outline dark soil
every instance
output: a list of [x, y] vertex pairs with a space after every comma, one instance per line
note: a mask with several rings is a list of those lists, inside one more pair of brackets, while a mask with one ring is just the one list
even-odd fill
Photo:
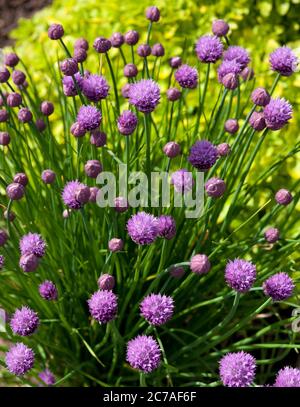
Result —
[[33, 13], [42, 8], [52, 3], [52, 0], [0, 0], [0, 47], [3, 47], [12, 44], [12, 42], [9, 38], [9, 33], [17, 24], [19, 18], [22, 17], [29, 18]]

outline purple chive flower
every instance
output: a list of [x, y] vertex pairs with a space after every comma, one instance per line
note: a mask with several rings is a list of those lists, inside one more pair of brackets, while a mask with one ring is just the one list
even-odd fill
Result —
[[26, 79], [25, 73], [19, 70], [14, 70], [12, 73], [12, 79], [15, 85], [19, 86], [23, 85]]
[[129, 110], [124, 110], [117, 120], [117, 124], [119, 132], [124, 135], [131, 135], [134, 131], [137, 125], [138, 121], [137, 116], [133, 112]]
[[[72, 76], [64, 76], [62, 80], [64, 94], [68, 97], [75, 96], [77, 95], [77, 90], [73, 80]], [[74, 75], [75, 81], [76, 81], [79, 88], [80, 90], [82, 87], [83, 78], [79, 72], [78, 72]]]
[[48, 301], [55, 300], [57, 300], [58, 296], [57, 288], [53, 282], [48, 280], [46, 280], [40, 284], [39, 287], [39, 293], [42, 298]]
[[254, 70], [252, 68], [246, 67], [241, 71], [240, 75], [241, 77], [244, 81], [246, 81], [251, 80], [254, 76]]
[[190, 150], [190, 154], [188, 158], [189, 162], [196, 168], [201, 171], [205, 171], [212, 167], [215, 163], [218, 155], [216, 147], [213, 144], [206, 140], [201, 140], [203, 141], [198, 141], [192, 146]]
[[23, 197], [25, 193], [25, 189], [24, 186], [18, 183], [12, 183], [8, 185], [6, 189], [7, 196], [12, 200], [19, 200]]
[[9, 145], [10, 141], [10, 137], [8, 133], [6, 132], [0, 132], [0, 145], [6, 146]]
[[112, 47], [116, 48], [120, 48], [124, 43], [124, 37], [120, 32], [116, 32], [111, 35], [110, 40]]
[[90, 193], [89, 202], [95, 202], [93, 203], [97, 202], [98, 193], [99, 195], [101, 192], [99, 188], [95, 187], [90, 187], [89, 190], [90, 188]]
[[165, 324], [166, 322], [170, 320], [173, 314], [174, 310], [174, 301], [172, 297], [164, 295], [158, 294], [150, 294], [144, 298], [140, 305], [141, 316], [145, 318], [151, 325], [157, 326]]
[[289, 76], [293, 74], [296, 70], [298, 62], [298, 58], [297, 57], [289, 47], [284, 46], [278, 48], [270, 54], [269, 59], [270, 65], [272, 70], [277, 72], [281, 74], [283, 76]]
[[225, 21], [221, 19], [216, 19], [218, 20], [214, 20], [212, 24], [212, 33], [218, 37], [226, 36], [229, 30], [229, 25]]
[[21, 238], [20, 243], [20, 247], [21, 255], [32, 254], [33, 254], [38, 257], [42, 257], [45, 255], [46, 249], [46, 243], [43, 238], [39, 234], [35, 233], [28, 233]]
[[199, 38], [196, 44], [196, 48], [195, 48], [197, 56], [199, 60], [205, 63], [214, 63], [219, 59], [221, 58], [223, 51], [223, 45], [219, 38], [216, 36], [206, 35]]
[[159, 9], [155, 6], [151, 6], [147, 8], [145, 12], [146, 18], [152, 22], [156, 22], [159, 21], [160, 17], [160, 13]]
[[78, 113], [77, 118], [77, 122], [87, 131], [93, 130], [100, 126], [102, 118], [102, 114], [101, 113], [96, 107], [89, 105], [87, 106], [81, 106]]
[[92, 317], [101, 324], [102, 323], [107, 323], [116, 318], [116, 316], [118, 309], [117, 297], [112, 291], [108, 290], [99, 291], [95, 292], [88, 301], [89, 310]]
[[131, 63], [125, 65], [123, 72], [125, 77], [129, 78], [136, 77], [138, 73], [138, 70], [135, 64]]
[[145, 58], [149, 56], [150, 54], [151, 56], [151, 47], [147, 44], [142, 44], [138, 46], [137, 50], [137, 54], [141, 57]]
[[171, 88], [167, 90], [167, 96], [168, 100], [173, 102], [178, 100], [179, 98], [180, 100], [181, 95], [181, 91], [179, 89], [175, 88]]
[[166, 143], [164, 147], [163, 146], [163, 151], [166, 156], [170, 158], [174, 158], [180, 154], [181, 152], [181, 148], [179, 144], [173, 141], [169, 141], [171, 142]]
[[182, 277], [185, 273], [185, 269], [182, 267], [172, 267], [170, 271], [170, 275], [175, 278], [179, 278], [178, 279]]
[[54, 111], [54, 106], [52, 102], [48, 101], [43, 101], [41, 104], [40, 109], [41, 113], [45, 115], [46, 116], [50, 116]]
[[218, 68], [218, 80], [221, 84], [226, 75], [231, 74], [238, 75], [241, 71], [241, 65], [234, 60], [224, 60], [220, 65]]
[[124, 243], [122, 239], [116, 238], [112, 238], [108, 243], [108, 247], [111, 252], [117, 252], [122, 250], [124, 246]]
[[192, 189], [194, 182], [192, 175], [188, 170], [184, 168], [176, 171], [172, 173], [171, 180], [171, 184], [175, 186], [174, 187], [175, 191], [179, 193], [186, 193], [192, 190]]
[[90, 100], [96, 102], [107, 97], [109, 92], [109, 88], [110, 88], [106, 80], [103, 76], [91, 74], [83, 79], [81, 86], [83, 94]]
[[78, 63], [72, 58], [68, 58], [60, 62], [60, 69], [64, 75], [68, 76], [72, 76], [75, 75], [78, 71]]
[[64, 30], [62, 25], [58, 24], [51, 24], [48, 29], [48, 37], [52, 40], [57, 40], [61, 38], [64, 34]]
[[56, 177], [56, 176], [55, 172], [50, 169], [47, 169], [42, 172], [41, 177], [42, 181], [46, 184], [51, 184], [55, 181]]
[[286, 366], [287, 367], [281, 368], [277, 374], [276, 379], [274, 385], [274, 387], [300, 387], [300, 369], [298, 368], [294, 368]]
[[49, 369], [46, 369], [38, 374], [39, 378], [48, 386], [51, 386], [55, 384], [56, 380], [55, 381], [55, 376], [53, 374]]
[[174, 56], [176, 57], [171, 57], [169, 60], [169, 64], [171, 68], [175, 69], [180, 67], [182, 64], [182, 59], [178, 56]]
[[134, 30], [129, 30], [124, 36], [125, 43], [131, 46], [135, 46], [139, 39], [139, 34], [138, 32]]
[[79, 137], [83, 137], [86, 133], [86, 131], [82, 124], [78, 122], [76, 122], [71, 125], [70, 131], [73, 136], [77, 138]]
[[108, 274], [104, 274], [100, 276], [97, 282], [99, 289], [104, 290], [111, 290], [114, 288], [115, 284], [115, 279], [112, 275]]
[[255, 377], [256, 365], [256, 359], [250, 354], [242, 351], [240, 352], [227, 353], [220, 361], [220, 377], [222, 382], [224, 386], [231, 387], [249, 387], [253, 382]]
[[205, 189], [208, 196], [213, 198], [217, 198], [221, 197], [224, 193], [226, 189], [226, 185], [224, 181], [224, 180], [221, 179], [216, 177], [211, 177], [205, 184]]
[[158, 219], [158, 231], [159, 229], [158, 236], [159, 236], [168, 240], [172, 239], [176, 234], [176, 224], [175, 220], [172, 216], [166, 215], [161, 215]]
[[89, 49], [89, 45], [88, 41], [84, 38], [80, 38], [76, 40], [74, 44], [74, 49], [79, 48], [85, 49], [87, 51]]
[[97, 160], [88, 160], [85, 165], [84, 168], [86, 175], [91, 178], [97, 178], [97, 176], [101, 173], [103, 168], [101, 163]]
[[161, 350], [156, 340], [151, 336], [144, 335], [140, 335], [135, 338], [129, 341], [127, 345], [127, 352], [126, 359], [132, 368], [138, 369], [140, 371], [144, 373], [149, 373], [158, 368], [161, 362]]
[[129, 235], [133, 241], [137, 244], [142, 245], [149, 244], [153, 243], [156, 239], [158, 235], [159, 231], [159, 222], [157, 218], [153, 215], [145, 212], [139, 212], [136, 214], [131, 216], [127, 223], [127, 230]]
[[266, 295], [271, 297], [273, 301], [280, 301], [284, 300], [288, 298], [292, 295], [295, 286], [292, 280], [287, 273], [283, 272], [279, 272], [268, 278], [263, 284], [263, 290]]
[[21, 377], [23, 375], [33, 367], [35, 358], [33, 350], [22, 343], [15, 343], [5, 355], [5, 362], [8, 369], [11, 373]]
[[7, 103], [9, 107], [16, 107], [21, 105], [22, 103], [22, 96], [18, 93], [12, 93], [7, 96]]
[[251, 99], [254, 104], [260, 106], [265, 106], [269, 103], [271, 98], [270, 95], [266, 89], [262, 87], [261, 87], [254, 89], [251, 95]]
[[130, 83], [126, 83], [121, 89], [122, 96], [127, 99], [129, 98], [129, 93], [131, 85]]
[[201, 274], [199, 275], [208, 273], [211, 268], [211, 264], [208, 258], [205, 254], [197, 254], [191, 258], [190, 264], [190, 268], [193, 273], [199, 274]]
[[5, 65], [13, 68], [14, 67], [18, 64], [19, 60], [19, 57], [14, 53], [9, 53], [4, 56], [4, 63]]
[[3, 255], [0, 255], [0, 271], [2, 269], [5, 263], [5, 259]]
[[198, 73], [196, 69], [186, 64], [183, 65], [182, 65], [176, 70], [175, 74], [175, 78], [176, 80], [182, 88], [186, 88], [193, 89], [197, 87], [198, 81]]
[[266, 124], [263, 112], [258, 112], [254, 111], [250, 117], [249, 122], [250, 126], [255, 130], [257, 131], [261, 131], [266, 128]]
[[93, 46], [95, 50], [99, 53], [104, 53], [108, 52], [111, 47], [112, 44], [111, 43], [109, 40], [103, 37], [99, 37], [95, 39], [94, 42]]
[[226, 155], [230, 154], [231, 150], [230, 145], [227, 143], [222, 143], [216, 146], [217, 150], [219, 156], [223, 157], [224, 156], [228, 156]]
[[24, 122], [22, 123], [27, 123], [31, 121], [33, 116], [32, 115], [31, 111], [27, 108], [23, 107], [25, 108], [21, 108], [18, 113], [18, 117], [19, 121]]
[[246, 67], [250, 61], [250, 58], [248, 53], [247, 50], [242, 47], [238, 46], [229, 46], [225, 52], [224, 53], [224, 60], [227, 61], [234, 61], [241, 66], [242, 69]]
[[91, 144], [98, 148], [102, 147], [106, 144], [107, 140], [107, 136], [106, 133], [97, 129], [96, 129], [91, 132], [90, 141]]
[[7, 68], [3, 66], [4, 67], [0, 67], [0, 83], [6, 83], [10, 77], [10, 73], [8, 69]]
[[9, 116], [9, 114], [7, 110], [5, 109], [0, 109], [0, 123], [5, 122], [8, 120]]
[[7, 235], [6, 231], [2, 230], [0, 230], [0, 247], [4, 246], [6, 243], [8, 239], [8, 235]]
[[73, 181], [71, 181], [66, 184], [63, 190], [62, 194], [62, 198], [66, 206], [67, 205], [70, 209], [74, 209], [77, 210], [83, 207], [84, 204], [88, 202], [90, 196], [90, 192], [89, 187], [84, 184], [81, 183], [77, 180]]
[[227, 119], [224, 125], [225, 132], [226, 131], [231, 134], [232, 134], [236, 133], [239, 129], [239, 125], [237, 120], [235, 119]]
[[28, 183], [28, 178], [25, 173], [18, 173], [14, 175], [13, 181], [16, 183], [18, 183], [24, 186], [25, 187]]
[[160, 97], [160, 91], [159, 87], [156, 82], [150, 79], [143, 79], [139, 81], [130, 85], [129, 92], [129, 103], [133, 105], [141, 112], [145, 113], [149, 113], [153, 111], [159, 103]]
[[248, 261], [241, 259], [237, 259], [228, 262], [225, 269], [225, 279], [228, 285], [233, 289], [238, 292], [243, 293], [249, 291], [253, 284], [256, 278], [256, 269], [255, 265]]
[[280, 234], [278, 229], [276, 228], [270, 227], [272, 228], [269, 228], [265, 231], [264, 236], [267, 242], [272, 243], [278, 242]]
[[127, 211], [129, 207], [129, 203], [128, 203], [127, 199], [121, 196], [114, 198], [114, 207], [115, 211], [120, 213], [125, 212]]
[[21, 256], [19, 263], [20, 268], [25, 272], [32, 272], [36, 270], [39, 264], [39, 258], [33, 254], [26, 254]]
[[282, 128], [292, 117], [293, 110], [291, 105], [288, 101], [283, 98], [277, 98], [275, 99], [271, 99], [269, 103], [265, 107], [263, 112], [266, 124], [267, 127], [272, 130], [278, 130]]
[[39, 323], [39, 319], [38, 314], [27, 306], [23, 306], [22, 308], [16, 310], [12, 317], [10, 321], [10, 325], [13, 332], [18, 335], [23, 336], [27, 336], [33, 334], [37, 330]]
[[165, 52], [165, 50], [162, 44], [158, 43], [157, 43], [152, 46], [151, 53], [153, 56], [160, 57], [164, 56]]
[[222, 80], [221, 82], [224, 86], [226, 88], [230, 90], [233, 90], [237, 88], [239, 83], [238, 77], [237, 75], [233, 73], [228, 73], [230, 74], [225, 75]]
[[276, 202], [281, 205], [287, 205], [291, 202], [293, 198], [291, 193], [286, 189], [281, 189], [276, 192], [275, 197]]
[[80, 63], [84, 62], [87, 58], [87, 53], [85, 49], [81, 48], [75, 48], [74, 51], [73, 55], [73, 59], [78, 63]]

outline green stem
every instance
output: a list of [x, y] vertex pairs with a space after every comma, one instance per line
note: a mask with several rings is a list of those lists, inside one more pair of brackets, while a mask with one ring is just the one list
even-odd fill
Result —
[[150, 150], [151, 144], [150, 146], [151, 140], [151, 129], [150, 125], [151, 121], [150, 113], [148, 114], [144, 114], [145, 133], [146, 135], [146, 171], [148, 182], [148, 195], [149, 193], [148, 200], [149, 200], [151, 196], [151, 148]]
[[116, 80], [113, 69], [110, 59], [107, 52], [105, 55], [109, 68], [111, 76], [113, 83], [114, 92], [115, 96], [116, 103], [116, 107], [118, 115], [120, 114], [120, 110], [119, 99], [118, 93]]

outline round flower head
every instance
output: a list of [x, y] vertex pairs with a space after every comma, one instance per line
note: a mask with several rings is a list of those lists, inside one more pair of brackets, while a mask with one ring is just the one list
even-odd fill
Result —
[[9, 116], [9, 114], [7, 110], [5, 109], [0, 109], [0, 123], [5, 122], [8, 120]]
[[125, 43], [131, 46], [136, 45], [139, 39], [139, 35], [137, 31], [133, 30], [129, 30], [124, 36]]
[[[77, 95], [77, 90], [73, 80], [72, 76], [64, 76], [62, 80], [64, 94], [68, 97], [75, 96]], [[83, 78], [79, 72], [77, 72], [74, 76], [76, 82], [80, 90], [82, 87]]]
[[209, 261], [208, 257], [204, 254], [197, 254], [191, 258], [190, 265], [190, 267], [191, 271], [197, 274], [204, 274], [208, 273], [211, 267], [210, 261]]
[[286, 189], [281, 189], [276, 192], [275, 197], [276, 202], [281, 205], [287, 205], [291, 202], [293, 198], [291, 193]]
[[101, 147], [102, 147], [106, 144], [107, 140], [107, 137], [106, 133], [96, 129], [91, 132], [90, 141], [91, 144], [98, 148]]
[[130, 83], [127, 83], [122, 87], [121, 92], [123, 97], [127, 99], [129, 98], [129, 92], [131, 85]]
[[277, 98], [275, 99], [271, 99], [264, 109], [264, 116], [267, 127], [272, 130], [278, 130], [282, 128], [292, 117], [292, 112], [293, 112], [291, 104], [283, 98]]
[[173, 102], [178, 100], [179, 98], [180, 100], [181, 95], [181, 91], [179, 89], [175, 88], [172, 88], [168, 89], [166, 93], [167, 93], [167, 96], [168, 100]]
[[7, 96], [7, 103], [9, 107], [16, 107], [22, 104], [22, 96], [18, 93], [12, 93]]
[[6, 231], [2, 230], [0, 230], [0, 247], [4, 246], [6, 243], [8, 239], [8, 235], [7, 235]]
[[20, 247], [21, 255], [29, 254], [33, 254], [38, 257], [42, 257], [45, 255], [46, 247], [46, 243], [40, 235], [36, 233], [28, 233], [21, 238], [20, 243]]
[[254, 70], [252, 68], [246, 67], [241, 71], [240, 75], [241, 77], [244, 81], [246, 81], [251, 80], [254, 76]]
[[9, 70], [5, 67], [0, 67], [0, 83], [6, 83], [8, 80], [10, 76], [10, 74]]
[[64, 75], [68, 76], [72, 76], [75, 75], [78, 71], [78, 63], [72, 58], [68, 58], [60, 62], [60, 69]]
[[125, 77], [129, 78], [136, 77], [138, 73], [138, 70], [135, 64], [131, 63], [125, 65], [123, 72]]
[[19, 262], [20, 268], [25, 272], [32, 272], [36, 270], [39, 264], [39, 258], [33, 254], [24, 254], [26, 255], [22, 255]]
[[142, 44], [138, 46], [137, 53], [139, 56], [145, 58], [149, 56], [150, 54], [151, 56], [151, 47], [147, 44]]
[[169, 64], [171, 68], [175, 69], [182, 65], [182, 59], [178, 56], [174, 56], [176, 57], [171, 57], [169, 60]]
[[242, 67], [240, 68], [245, 68], [248, 64], [250, 62], [250, 58], [248, 53], [247, 50], [242, 47], [238, 46], [229, 46], [225, 52], [224, 53], [224, 60], [227, 61], [234, 61]]
[[18, 64], [19, 60], [19, 57], [14, 53], [9, 53], [4, 56], [4, 63], [5, 65], [10, 67], [14, 67]]
[[241, 351], [242, 352], [227, 353], [220, 361], [220, 365], [219, 367], [221, 380], [224, 386], [231, 387], [249, 387], [253, 382], [255, 377], [256, 365], [256, 360], [251, 354]]
[[206, 140], [201, 140], [203, 141], [198, 141], [192, 146], [190, 150], [190, 154], [188, 158], [189, 162], [196, 168], [201, 171], [206, 171], [214, 165], [217, 159], [218, 155], [216, 147], [213, 144]]
[[100, 189], [96, 187], [90, 187], [89, 190], [90, 188], [90, 193], [89, 202], [95, 202], [93, 203], [97, 202], [97, 197], [101, 195], [97, 195], [101, 193]]
[[239, 125], [237, 120], [235, 119], [227, 119], [224, 125], [225, 132], [226, 131], [231, 134], [232, 134], [236, 133], [239, 129]]
[[214, 20], [212, 24], [212, 30], [213, 34], [219, 37], [226, 36], [229, 30], [229, 26], [225, 21], [221, 19], [216, 19], [218, 20]]
[[75, 48], [74, 51], [73, 55], [73, 59], [78, 63], [80, 63], [84, 62], [87, 58], [87, 53], [85, 49], [81, 48]]
[[99, 37], [95, 39], [93, 46], [95, 50], [99, 53], [104, 53], [108, 52], [111, 47], [111, 42], [107, 39], [103, 37]]
[[129, 203], [128, 203], [127, 199], [121, 196], [114, 198], [114, 207], [115, 211], [120, 213], [125, 212], [127, 211], [129, 207]]
[[170, 275], [175, 278], [179, 278], [178, 279], [182, 277], [185, 273], [185, 269], [182, 267], [172, 267], [170, 271]]
[[286, 366], [277, 373], [276, 379], [274, 385], [274, 387], [300, 387], [300, 369], [298, 368], [294, 368]]
[[124, 135], [131, 135], [134, 131], [137, 125], [138, 121], [137, 116], [133, 112], [129, 110], [124, 110], [117, 120], [117, 124], [119, 132]]
[[237, 88], [239, 83], [238, 77], [237, 75], [233, 73], [228, 73], [230, 74], [225, 75], [221, 82], [223, 82], [222, 83], [226, 89], [233, 90]]
[[110, 40], [112, 47], [117, 48], [119, 48], [123, 45], [124, 41], [124, 37], [120, 32], [116, 32], [111, 35]]
[[22, 376], [32, 368], [34, 364], [34, 359], [35, 359], [33, 350], [22, 343], [15, 343], [5, 355], [5, 362], [8, 369], [11, 373], [18, 376]]
[[48, 386], [51, 386], [55, 384], [56, 380], [55, 381], [55, 376], [53, 374], [49, 369], [45, 369], [45, 370], [38, 374], [39, 378]]
[[10, 141], [10, 137], [8, 133], [6, 132], [0, 132], [0, 145], [6, 146], [9, 145]]
[[171, 184], [175, 186], [174, 187], [175, 191], [179, 193], [186, 193], [192, 190], [192, 189], [194, 182], [192, 175], [187, 169], [181, 169], [172, 173], [171, 180]]
[[27, 123], [31, 121], [33, 116], [32, 115], [31, 111], [27, 108], [23, 107], [25, 108], [21, 108], [18, 113], [18, 117], [19, 121], [23, 123]]
[[117, 297], [112, 291], [108, 290], [101, 290], [103, 291], [98, 291], [94, 293], [88, 301], [89, 310], [91, 315], [94, 319], [100, 323], [107, 323], [116, 318], [117, 310], [118, 310]]
[[52, 102], [46, 101], [44, 101], [41, 103], [40, 110], [45, 116], [50, 116], [54, 111], [54, 106]]
[[181, 150], [181, 148], [179, 144], [173, 141], [169, 141], [163, 148], [163, 151], [166, 156], [170, 158], [174, 158], [180, 154]]
[[231, 74], [238, 75], [241, 71], [241, 65], [234, 60], [223, 60], [223, 61], [218, 68], [218, 81], [221, 83], [223, 83], [223, 79], [224, 79], [226, 75]]
[[228, 156], [226, 155], [230, 154], [231, 150], [230, 145], [227, 143], [222, 143], [216, 146], [217, 150], [219, 156], [223, 157], [224, 156]]
[[25, 193], [25, 189], [24, 186], [18, 183], [12, 183], [8, 185], [6, 189], [7, 196], [12, 200], [19, 200], [23, 197]]
[[16, 183], [18, 183], [24, 186], [25, 187], [28, 183], [28, 178], [25, 173], [18, 173], [14, 176], [13, 181]]
[[55, 172], [49, 169], [47, 169], [42, 172], [41, 177], [42, 181], [46, 184], [52, 184], [55, 180], [56, 176]]
[[141, 112], [145, 113], [149, 113], [153, 111], [159, 103], [160, 97], [160, 91], [159, 87], [156, 82], [150, 79], [143, 79], [139, 81], [130, 85], [129, 92], [129, 103], [133, 105]]
[[73, 136], [77, 138], [79, 137], [83, 137], [86, 133], [86, 131], [82, 124], [78, 122], [76, 122], [71, 125], [70, 131]]
[[0, 271], [2, 269], [5, 263], [5, 260], [4, 256], [0, 255]]
[[99, 127], [101, 123], [102, 118], [102, 114], [101, 113], [96, 107], [89, 105], [87, 106], [81, 106], [78, 113], [77, 118], [77, 122], [87, 131], [93, 130]]
[[233, 289], [238, 292], [243, 293], [249, 291], [253, 285], [256, 278], [256, 267], [251, 262], [241, 259], [237, 259], [228, 262], [225, 269], [225, 279], [228, 285]]
[[26, 79], [24, 72], [18, 70], [14, 70], [12, 73], [12, 79], [14, 83], [15, 84], [19, 86], [23, 85]]
[[124, 246], [124, 243], [122, 239], [116, 238], [112, 238], [108, 243], [108, 247], [111, 252], [117, 252], [122, 250]]
[[158, 234], [159, 236], [168, 240], [172, 239], [176, 234], [176, 224], [175, 220], [172, 216], [168, 215], [161, 215], [158, 219], [159, 222], [158, 226], [159, 232]]
[[226, 189], [226, 185], [224, 181], [224, 180], [221, 179], [216, 177], [211, 177], [205, 184], [205, 189], [208, 196], [213, 198], [217, 198], [221, 197], [224, 193]]
[[127, 354], [126, 359], [132, 368], [138, 369], [140, 371], [144, 373], [149, 373], [158, 368], [161, 362], [161, 350], [156, 340], [151, 336], [144, 335], [140, 335], [128, 342], [127, 347]]
[[88, 177], [95, 178], [102, 172], [102, 164], [97, 160], [88, 160], [85, 165], [84, 168], [85, 172]]
[[279, 240], [279, 235], [280, 237], [279, 230], [276, 228], [271, 228], [273, 227], [269, 228], [265, 231], [264, 236], [268, 243], [274, 243]]
[[52, 281], [46, 280], [40, 284], [39, 287], [39, 293], [42, 298], [48, 301], [55, 300], [57, 299], [58, 295], [57, 289], [55, 285]]
[[151, 53], [153, 56], [160, 57], [164, 56], [165, 52], [165, 50], [162, 44], [158, 43], [152, 46]]
[[280, 301], [284, 300], [288, 298], [292, 295], [295, 286], [292, 279], [290, 278], [288, 274], [283, 272], [279, 272], [268, 278], [263, 284], [263, 288], [265, 295], [269, 296], [275, 301]]
[[136, 214], [131, 216], [127, 223], [127, 230], [129, 235], [134, 242], [140, 245], [150, 244], [154, 242], [158, 236], [159, 230], [159, 222], [157, 218], [153, 215], [145, 212], [139, 212]]
[[254, 89], [251, 95], [251, 99], [255, 105], [261, 106], [265, 106], [269, 103], [271, 98], [269, 93], [268, 92], [265, 88], [260, 87], [255, 89]]
[[88, 41], [84, 38], [80, 38], [76, 40], [74, 44], [74, 49], [79, 48], [85, 49], [87, 51], [89, 49], [89, 45]]
[[66, 184], [63, 190], [62, 194], [62, 198], [65, 204], [66, 205], [71, 209], [79, 210], [84, 204], [88, 202], [90, 194], [90, 188], [76, 180], [75, 181], [71, 181]]
[[104, 274], [100, 276], [97, 282], [99, 289], [104, 290], [111, 290], [114, 288], [115, 284], [115, 278], [111, 275], [108, 274]]
[[170, 320], [173, 314], [174, 310], [174, 302], [172, 297], [164, 295], [158, 294], [150, 294], [144, 298], [140, 305], [140, 309], [142, 317], [143, 317], [152, 325], [158, 326], [165, 324], [169, 320]]
[[23, 306], [22, 308], [16, 310], [11, 318], [10, 323], [11, 328], [14, 333], [21, 336], [27, 336], [33, 334], [37, 330], [39, 323], [39, 319], [38, 314], [27, 306]]
[[155, 6], [151, 6], [147, 8], [145, 12], [146, 18], [152, 22], [156, 22], [159, 21], [160, 17], [160, 13], [159, 9]]
[[175, 78], [176, 80], [182, 88], [186, 88], [193, 89], [197, 87], [198, 83], [198, 73], [196, 69], [186, 64], [184, 64], [179, 67], [175, 73]]
[[205, 63], [214, 63], [219, 59], [221, 58], [223, 51], [223, 45], [219, 38], [216, 36], [206, 35], [199, 38], [196, 44], [196, 48], [195, 48], [197, 56], [199, 60]]
[[261, 131], [266, 128], [266, 124], [263, 112], [258, 112], [254, 111], [250, 117], [249, 122], [250, 126], [255, 130], [257, 131]]
[[82, 91], [85, 96], [91, 101], [97, 102], [98, 101], [102, 99], [104, 99], [108, 96], [109, 88], [110, 88], [106, 80], [103, 76], [91, 74], [84, 78], [81, 84]]
[[57, 40], [61, 38], [64, 34], [64, 30], [62, 25], [58, 24], [51, 24], [48, 29], [48, 37], [52, 40]]
[[277, 72], [281, 74], [283, 76], [289, 76], [293, 74], [296, 70], [298, 62], [298, 58], [297, 57], [289, 47], [284, 46], [278, 48], [270, 54], [269, 59], [270, 65], [272, 70]]

